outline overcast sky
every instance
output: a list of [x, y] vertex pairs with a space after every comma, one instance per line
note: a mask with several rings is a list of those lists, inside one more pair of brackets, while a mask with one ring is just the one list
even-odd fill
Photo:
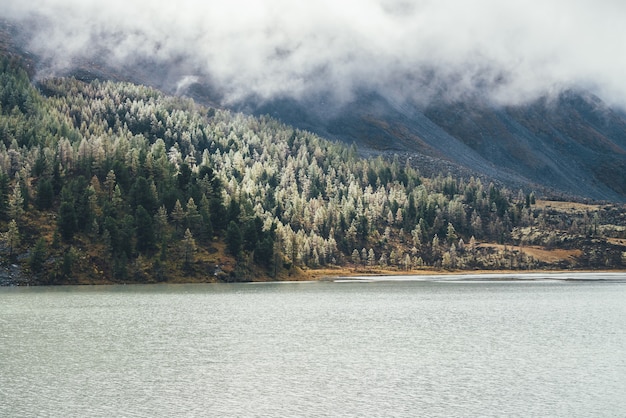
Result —
[[333, 91], [339, 99], [349, 99], [356, 88], [373, 88], [398, 97], [427, 97], [434, 91], [442, 91], [451, 98], [478, 90], [501, 102], [514, 103], [573, 86], [589, 88], [611, 103], [626, 104], [626, 1], [618, 0], [222, 0], [155, 0], [0, 0], [0, 14], [12, 18], [44, 18], [30, 45], [31, 50], [51, 58], [56, 68], [61, 69], [75, 58], [104, 54], [112, 62], [127, 62], [141, 55], [158, 59], [185, 58], [194, 65], [189, 75], [209, 75], [226, 90], [231, 101], [252, 94], [263, 98], [306, 95], [318, 90]]

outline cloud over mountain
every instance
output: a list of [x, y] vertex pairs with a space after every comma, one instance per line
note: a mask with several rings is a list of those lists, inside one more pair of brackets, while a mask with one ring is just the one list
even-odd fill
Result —
[[191, 76], [209, 76], [232, 102], [253, 95], [259, 98], [298, 97], [315, 92], [331, 92], [338, 100], [348, 100], [359, 88], [374, 89], [392, 98], [427, 98], [435, 94], [454, 99], [477, 91], [486, 92], [493, 101], [517, 103], [572, 86], [587, 87], [611, 103], [626, 104], [626, 56], [622, 53], [626, 35], [626, 3], [619, 0], [549, 0], [540, 2], [484, 0], [322, 0], [311, 2], [296, 0], [169, 1], [111, 0], [104, 2], [77, 0], [4, 0], [3, 17], [20, 20], [32, 30], [28, 48], [47, 59], [51, 71], [62, 71], [78, 59], [102, 59], [113, 65], [121, 65], [148, 57], [157, 61], [179, 62]]

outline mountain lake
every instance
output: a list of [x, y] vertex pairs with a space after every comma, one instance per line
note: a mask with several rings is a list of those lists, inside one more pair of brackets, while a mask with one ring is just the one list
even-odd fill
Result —
[[626, 274], [576, 274], [544, 275], [350, 278], [315, 282], [227, 284], [28, 287], [0, 288], [0, 416], [5, 417], [307, 416], [407, 416], [557, 416], [561, 417], [626, 416]]

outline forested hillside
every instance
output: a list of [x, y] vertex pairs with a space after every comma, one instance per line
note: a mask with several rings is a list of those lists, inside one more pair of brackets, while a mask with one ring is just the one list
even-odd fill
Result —
[[[447, 174], [422, 179], [416, 170], [395, 160], [359, 158], [356, 149], [292, 128], [267, 117], [255, 117], [199, 106], [189, 99], [169, 97], [153, 89], [132, 84], [94, 81], [88, 84], [69, 78], [42, 80], [35, 89], [18, 61], [4, 58], [0, 62], [0, 217], [2, 278], [5, 283], [80, 283], [239, 280], [298, 277], [304, 269], [341, 266], [361, 270], [388, 269], [408, 270], [431, 267], [448, 269], [574, 267], [623, 267], [624, 212], [619, 206], [591, 207], [567, 211], [535, 205], [534, 195], [502, 189], [475, 179], [456, 179]], [[534, 246], [547, 250], [561, 248], [567, 255], [552, 261], [536, 258], [523, 248]]]

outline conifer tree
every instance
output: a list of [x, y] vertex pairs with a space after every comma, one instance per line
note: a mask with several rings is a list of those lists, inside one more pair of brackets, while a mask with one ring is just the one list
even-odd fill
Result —
[[42, 236], [37, 242], [31, 253], [29, 260], [29, 264], [31, 271], [35, 273], [39, 273], [43, 269], [43, 265], [46, 259], [47, 255], [46, 242]]
[[185, 231], [183, 238], [181, 242], [183, 259], [183, 264], [185, 268], [189, 268], [193, 261], [194, 257], [197, 247], [195, 240], [191, 232], [188, 227]]
[[376, 264], [376, 259], [374, 251], [372, 248], [370, 248], [368, 254], [368, 258], [367, 258], [369, 267], [370, 266], [374, 266], [375, 262]]
[[167, 211], [164, 205], [163, 205], [158, 208], [157, 212], [154, 216], [155, 234], [157, 238], [162, 239], [166, 236], [166, 229], [168, 224], [168, 220]]
[[8, 225], [8, 230], [3, 234], [3, 238], [9, 250], [9, 258], [13, 255], [14, 250], [20, 245], [21, 239], [18, 226], [14, 219], [11, 219]]
[[359, 251], [356, 249], [354, 249], [351, 255], [352, 262], [356, 265], [360, 264], [361, 259], [360, 256]]
[[388, 262], [387, 257], [385, 253], [382, 253], [380, 258], [379, 261], [379, 265], [384, 268], [388, 266]]
[[37, 187], [37, 193], [35, 203], [39, 210], [46, 210], [51, 208], [53, 204], [54, 200], [54, 192], [53, 188], [52, 183], [49, 178], [44, 178], [39, 181]]
[[177, 231], [182, 227], [185, 219], [185, 213], [179, 200], [176, 200], [174, 207], [170, 215], [175, 225]]
[[228, 252], [232, 255], [237, 256], [241, 250], [243, 240], [240, 228], [234, 221], [230, 221], [230, 222], [226, 231], [225, 241]]
[[187, 202], [185, 216], [187, 226], [194, 234], [198, 234], [200, 232], [202, 225], [202, 219], [198, 211], [198, 209], [193, 197], [190, 197]]
[[136, 247], [138, 251], [142, 252], [153, 249], [155, 245], [155, 236], [153, 222], [152, 218], [146, 209], [140, 204], [135, 211], [136, 236], [137, 240]]
[[59, 215], [57, 224], [62, 238], [67, 242], [71, 241], [78, 228], [76, 213], [74, 209], [74, 205], [68, 201], [64, 201], [61, 205], [59, 209]]
[[446, 237], [447, 243], [451, 243], [455, 242], [458, 238], [454, 226], [449, 221], [447, 228]]
[[19, 222], [24, 212], [24, 199], [22, 195], [21, 188], [18, 181], [14, 187], [11, 195], [9, 198], [9, 216], [17, 222]]

